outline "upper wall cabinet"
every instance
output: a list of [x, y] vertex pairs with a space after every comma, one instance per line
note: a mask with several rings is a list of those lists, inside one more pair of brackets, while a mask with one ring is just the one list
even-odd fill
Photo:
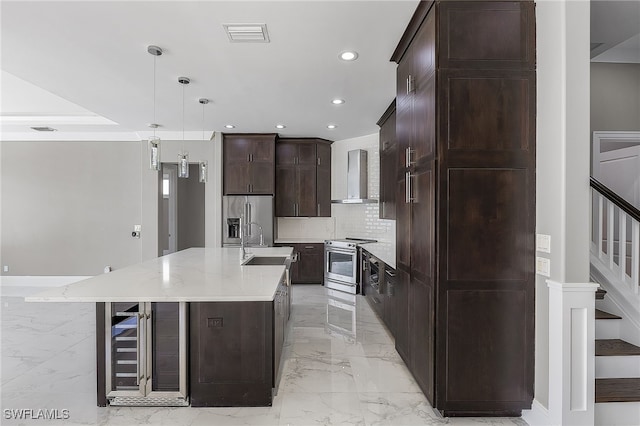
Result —
[[398, 153], [396, 134], [396, 104], [394, 99], [377, 123], [380, 127], [379, 142], [380, 168], [380, 185], [379, 208], [379, 218], [396, 220], [396, 214], [395, 195], [397, 176], [397, 151]]
[[331, 177], [330, 158], [330, 141], [313, 138], [290, 139], [281, 137], [276, 144], [276, 192], [275, 209], [277, 217], [330, 217], [331, 213], [330, 204], [330, 181]]
[[277, 134], [223, 134], [223, 179], [224, 195], [241, 195], [245, 194], [258, 195], [274, 195], [275, 189], [275, 141]]

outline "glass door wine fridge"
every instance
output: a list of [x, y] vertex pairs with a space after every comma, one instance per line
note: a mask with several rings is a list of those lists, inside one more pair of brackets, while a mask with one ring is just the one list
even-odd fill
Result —
[[147, 302], [141, 303], [113, 302], [105, 304], [105, 375], [106, 397], [110, 405], [183, 406], [189, 405], [187, 390], [187, 304], [183, 302]]

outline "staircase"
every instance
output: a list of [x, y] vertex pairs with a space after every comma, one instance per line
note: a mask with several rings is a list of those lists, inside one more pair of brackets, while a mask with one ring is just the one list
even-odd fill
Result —
[[592, 194], [591, 277], [593, 281], [600, 283], [601, 288], [596, 292], [595, 331], [595, 424], [606, 426], [630, 425], [640, 426], [640, 211], [596, 180], [591, 178]]
[[621, 339], [621, 328], [623, 317], [598, 308], [605, 307], [611, 310], [611, 305], [605, 301], [606, 292], [601, 289], [596, 295], [595, 352], [596, 356], [595, 365], [596, 380], [595, 387], [595, 424], [604, 426], [633, 425], [640, 425], [640, 347]]

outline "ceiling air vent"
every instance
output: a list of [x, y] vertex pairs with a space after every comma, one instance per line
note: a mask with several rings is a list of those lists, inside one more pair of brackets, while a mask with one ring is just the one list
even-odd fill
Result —
[[267, 43], [270, 41], [267, 30], [266, 24], [222, 24], [231, 42], [263, 42]]
[[43, 132], [52, 132], [58, 130], [50, 127], [32, 127], [30, 128], [36, 131]]

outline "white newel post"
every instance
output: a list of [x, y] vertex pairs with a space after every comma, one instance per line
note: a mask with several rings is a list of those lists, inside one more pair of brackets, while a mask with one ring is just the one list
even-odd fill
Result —
[[560, 283], [547, 279], [549, 291], [549, 415], [552, 425], [581, 426], [594, 424], [595, 390], [595, 293], [599, 284], [591, 283]]

